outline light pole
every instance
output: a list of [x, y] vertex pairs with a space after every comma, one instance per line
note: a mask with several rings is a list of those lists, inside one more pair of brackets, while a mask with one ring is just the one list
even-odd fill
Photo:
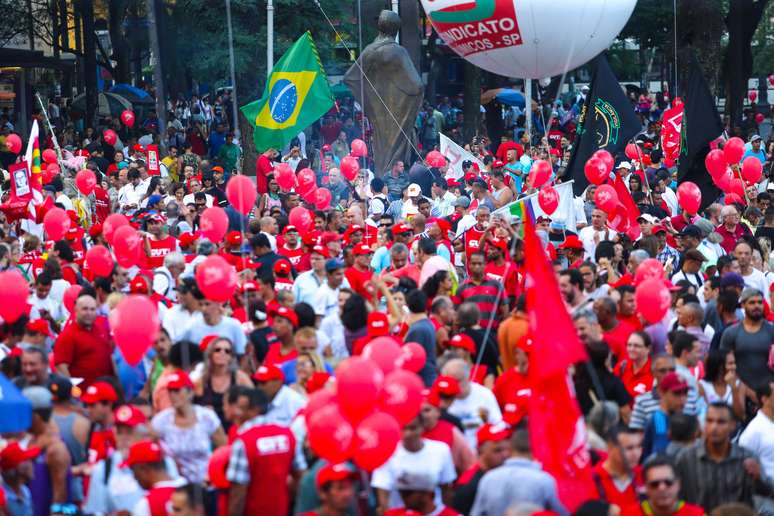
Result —
[[273, 43], [274, 21], [274, 13], [273, 0], [267, 0], [267, 75], [267, 79], [273, 67]]
[[235, 67], [233, 43], [233, 33], [231, 11], [231, 0], [225, 0], [226, 8], [229, 54], [230, 76], [232, 87], [232, 107], [233, 125], [232, 130], [238, 139], [240, 135], [239, 132], [237, 98], [237, 90], [235, 76]]

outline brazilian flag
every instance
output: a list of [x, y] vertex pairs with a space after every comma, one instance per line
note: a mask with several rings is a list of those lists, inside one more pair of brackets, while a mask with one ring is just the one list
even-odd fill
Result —
[[262, 97], [258, 100], [242, 107], [241, 110], [245, 117], [254, 124], [254, 141], [257, 151], [262, 152], [269, 148], [281, 149], [303, 130], [323, 116], [334, 104], [334, 97], [331, 91], [316, 48], [310, 33], [306, 31], [275, 65], [269, 77]]

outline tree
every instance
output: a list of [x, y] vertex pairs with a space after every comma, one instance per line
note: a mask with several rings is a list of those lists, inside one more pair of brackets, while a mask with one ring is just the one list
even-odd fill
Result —
[[731, 0], [725, 21], [729, 36], [723, 67], [726, 89], [726, 113], [730, 118], [733, 125], [740, 125], [742, 119], [744, 100], [747, 94], [748, 82], [753, 70], [752, 40], [769, 0]]

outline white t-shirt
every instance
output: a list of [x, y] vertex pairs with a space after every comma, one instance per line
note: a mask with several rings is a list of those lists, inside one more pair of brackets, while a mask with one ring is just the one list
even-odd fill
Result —
[[[477, 439], [476, 435], [479, 428], [485, 423], [499, 423], [502, 419], [502, 414], [496, 399], [492, 391], [481, 385], [471, 382], [469, 395], [465, 399], [456, 398], [447, 411], [460, 419], [465, 430], [464, 434], [467, 442], [472, 449], [477, 449]], [[481, 416], [482, 409], [487, 412], [487, 419], [483, 420]]]
[[268, 409], [264, 417], [267, 424], [270, 423], [282, 426], [289, 427], [299, 410], [306, 405], [306, 399], [300, 394], [287, 386], [283, 385], [269, 404]]
[[754, 268], [753, 268], [751, 273], [748, 275], [742, 275], [744, 279], [746, 287], [753, 288], [758, 290], [766, 296], [769, 290], [770, 283], [769, 281], [762, 272]]
[[338, 299], [339, 289], [331, 289], [327, 282], [327, 281], [320, 286], [314, 299], [313, 306], [316, 315], [325, 318], [331, 315], [338, 313]]
[[743, 447], [755, 453], [758, 457], [765, 473], [769, 479], [774, 478], [774, 422], [760, 410], [742, 433], [739, 440], [739, 444]]
[[[195, 194], [191, 193], [184, 196], [183, 200], [183, 204], [187, 206], [191, 204], [195, 204]], [[205, 194], [206, 200], [206, 207], [213, 207], [213, 198], [210, 194]]]
[[30, 295], [27, 302], [31, 305], [30, 318], [32, 320], [41, 318], [41, 310], [47, 311], [55, 321], [62, 322], [64, 319], [64, 307], [62, 303], [55, 300], [50, 294], [46, 298], [40, 299], [36, 294]]
[[594, 227], [590, 225], [581, 229], [578, 234], [580, 240], [582, 241], [586, 255], [586, 258], [590, 259], [594, 259], [597, 244], [594, 240], [594, 236], [595, 234], [599, 235], [599, 241], [611, 240], [616, 233], [608, 228], [598, 231], [593, 228]]
[[[372, 472], [371, 487], [390, 491], [389, 508], [402, 507], [403, 503], [399, 493], [395, 488], [399, 478], [406, 474], [414, 474], [432, 478], [437, 486], [453, 482], [457, 477], [450, 449], [444, 442], [423, 439], [424, 446], [417, 452], [408, 452], [400, 442], [391, 458], [383, 465]], [[436, 486], [435, 495], [435, 505], [442, 505], [440, 488]]]

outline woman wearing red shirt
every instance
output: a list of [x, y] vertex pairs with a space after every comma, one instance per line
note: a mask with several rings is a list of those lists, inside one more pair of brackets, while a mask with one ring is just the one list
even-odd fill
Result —
[[629, 337], [626, 346], [627, 358], [617, 364], [614, 371], [624, 384], [627, 391], [633, 399], [638, 396], [652, 389], [654, 380], [651, 368], [651, 360], [650, 355], [652, 347], [650, 336], [646, 333], [642, 331], [635, 331]]

